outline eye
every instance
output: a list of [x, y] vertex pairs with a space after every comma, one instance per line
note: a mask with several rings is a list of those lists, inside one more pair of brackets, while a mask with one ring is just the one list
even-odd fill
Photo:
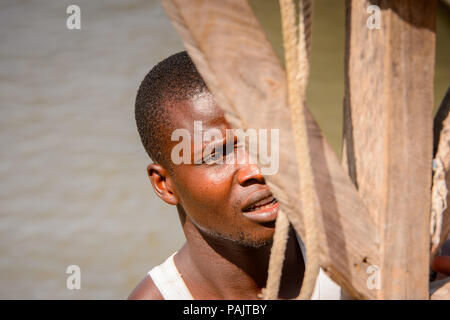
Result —
[[209, 155], [206, 155], [203, 160], [203, 164], [207, 164], [208, 165], [225, 163], [226, 160], [224, 158], [228, 157], [228, 156], [236, 151], [236, 149], [240, 148], [244, 145], [236, 140], [238, 139], [234, 139], [225, 143], [219, 147], [215, 148], [212, 149]]
[[203, 163], [208, 164], [213, 164], [219, 161], [223, 156], [223, 147], [218, 150], [216, 150], [217, 148], [212, 149], [211, 153], [210, 154], [205, 156], [203, 160]]

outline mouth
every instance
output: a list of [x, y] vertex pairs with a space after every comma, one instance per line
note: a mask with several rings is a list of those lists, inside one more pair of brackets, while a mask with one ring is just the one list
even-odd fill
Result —
[[279, 203], [270, 193], [256, 199], [251, 204], [246, 206], [242, 211], [244, 216], [251, 220], [256, 222], [263, 223], [272, 222], [276, 220], [278, 212], [279, 207]]

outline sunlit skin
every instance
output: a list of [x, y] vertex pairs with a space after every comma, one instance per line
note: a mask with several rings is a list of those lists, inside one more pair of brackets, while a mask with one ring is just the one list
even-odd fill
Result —
[[[172, 165], [172, 171], [160, 164], [149, 164], [147, 171], [154, 190], [159, 197], [167, 203], [176, 206], [185, 236], [187, 241], [174, 257], [174, 261], [194, 299], [257, 299], [266, 282], [271, 243], [274, 232], [275, 219], [272, 215], [268, 221], [261, 222], [250, 219], [245, 215], [245, 208], [254, 200], [269, 195], [270, 192], [258, 167], [248, 163], [243, 164], [188, 164]], [[224, 138], [226, 129], [230, 129], [222, 111], [208, 92], [196, 96], [189, 100], [169, 106], [172, 111], [173, 128], [186, 128], [193, 137], [194, 121], [202, 121], [203, 130], [215, 128], [221, 131]], [[296, 297], [299, 292], [304, 272], [304, 261], [295, 235], [291, 229], [288, 242], [279, 296], [284, 299]], [[151, 278], [146, 276], [130, 295], [128, 299], [163, 299]], [[450, 258], [439, 257], [433, 261], [432, 268], [443, 275], [450, 275]], [[167, 141], [167, 149], [168, 155], [178, 141]], [[193, 146], [191, 152], [192, 163], [197, 158]], [[247, 152], [236, 145], [233, 152]], [[203, 148], [210, 142], [205, 140]]]
[[432, 264], [431, 265], [431, 269], [437, 273], [437, 279], [443, 279], [450, 276], [450, 241], [448, 238], [447, 240], [442, 246], [440, 250], [440, 255], [436, 256], [433, 260]]
[[[185, 244], [174, 257], [175, 263], [194, 299], [257, 299], [266, 283], [268, 264], [275, 223], [276, 213], [261, 220], [246, 217], [246, 209], [256, 201], [269, 197], [271, 194], [258, 167], [248, 161], [243, 164], [234, 163], [230, 164], [195, 164], [173, 165], [171, 171], [159, 164], [150, 164], [147, 171], [156, 194], [167, 203], [176, 206], [186, 239]], [[172, 112], [174, 128], [184, 128], [190, 131], [193, 137], [194, 121], [202, 121], [203, 130], [217, 128], [226, 137], [225, 130], [231, 128], [225, 119], [223, 113], [209, 93], [202, 93], [189, 100], [170, 106], [177, 111]], [[294, 233], [290, 233], [280, 292], [280, 298], [294, 298], [299, 292], [303, 276], [304, 264], [299, 246]], [[130, 299], [163, 299], [150, 277], [146, 277], [130, 295]], [[245, 152], [245, 158], [249, 159], [245, 149], [236, 144], [232, 153]], [[277, 212], [279, 204], [275, 202], [267, 207]], [[179, 141], [168, 141], [168, 155], [172, 147]], [[191, 150], [192, 161], [197, 156], [193, 146]], [[203, 141], [205, 147], [211, 141]], [[225, 139], [225, 144], [230, 142]]]

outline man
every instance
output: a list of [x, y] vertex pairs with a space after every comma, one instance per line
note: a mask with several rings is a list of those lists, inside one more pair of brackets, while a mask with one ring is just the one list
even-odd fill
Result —
[[[186, 239], [185, 245], [161, 265], [152, 269], [131, 294], [129, 299], [256, 299], [261, 297], [261, 290], [265, 287], [274, 227], [279, 205], [267, 186], [259, 168], [248, 160], [243, 163], [206, 163], [203, 158], [201, 163], [195, 163], [195, 148], [191, 148], [191, 163], [174, 164], [171, 158], [171, 151], [178, 141], [170, 141], [173, 130], [184, 128], [194, 135], [194, 121], [201, 121], [203, 130], [218, 129], [226, 137], [225, 131], [230, 128], [222, 111], [216, 103], [186, 52], [180, 52], [164, 60], [154, 67], [144, 79], [137, 94], [135, 113], [138, 130], [143, 144], [154, 163], [150, 164], [147, 169], [154, 191], [166, 203], [176, 206]], [[279, 296], [284, 299], [297, 297], [301, 287], [304, 269], [302, 250], [292, 229], [288, 242]], [[226, 157], [226, 145], [232, 143], [231, 153], [245, 152], [244, 158], [248, 159], [248, 153], [237, 145], [236, 140], [223, 139], [223, 154], [214, 158]], [[339, 288], [334, 285], [335, 298], [339, 298]], [[209, 141], [204, 142], [203, 148]]]
[[[153, 161], [147, 168], [148, 174], [155, 192], [166, 203], [176, 206], [186, 239], [184, 246], [160, 265], [153, 268], [130, 295], [129, 299], [257, 299], [261, 297], [261, 291], [266, 285], [268, 265], [275, 223], [279, 205], [267, 186], [259, 168], [250, 162], [206, 161], [203, 152], [199, 162], [196, 147], [184, 150], [183, 158], [191, 161], [174, 164], [172, 150], [180, 141], [172, 141], [171, 136], [175, 129], [185, 129], [194, 137], [194, 121], [201, 121], [203, 131], [215, 129], [221, 132], [224, 138], [221, 142], [223, 151], [213, 155], [214, 160], [222, 160], [235, 153], [244, 153], [244, 159], [249, 160], [247, 152], [240, 147], [235, 139], [228, 140], [225, 131], [230, 128], [221, 109], [216, 103], [186, 52], [180, 52], [162, 61], [149, 72], [140, 86], [136, 100], [135, 113], [138, 130], [144, 147]], [[291, 228], [288, 242], [278, 298], [287, 299], [296, 297], [300, 291], [304, 270], [304, 248]], [[313, 299], [340, 299], [340, 288], [321, 271], [316, 284]], [[206, 150], [210, 141], [203, 141], [202, 147]]]

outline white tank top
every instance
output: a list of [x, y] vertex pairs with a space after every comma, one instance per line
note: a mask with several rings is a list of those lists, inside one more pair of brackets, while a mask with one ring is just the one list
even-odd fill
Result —
[[174, 262], [173, 256], [178, 252], [175, 252], [160, 265], [155, 267], [148, 272], [148, 274], [151, 278], [165, 300], [194, 300], [184, 281], [181, 274], [178, 270]]
[[[165, 300], [194, 300], [174, 262], [173, 256], [178, 252], [175, 252], [160, 265], [153, 268], [147, 273], [149, 275]], [[328, 277], [321, 267], [320, 269], [311, 300], [340, 300], [341, 296], [341, 288], [332, 280]], [[305, 261], [306, 261], [305, 248], [303, 243], [298, 236], [297, 238]]]

